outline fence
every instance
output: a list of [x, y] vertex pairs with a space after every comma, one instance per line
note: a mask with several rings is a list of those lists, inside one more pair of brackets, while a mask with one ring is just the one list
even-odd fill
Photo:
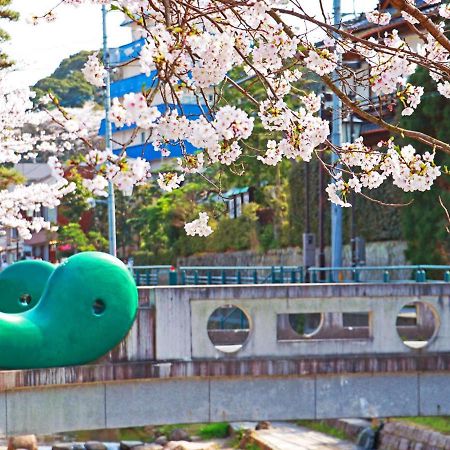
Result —
[[346, 282], [400, 282], [411, 281], [416, 282], [439, 281], [450, 282], [450, 266], [444, 265], [401, 265], [399, 266], [382, 266], [338, 267], [334, 268], [328, 267], [312, 267], [308, 269], [308, 280], [314, 283], [323, 282], [333, 283]]
[[370, 283], [421, 282], [450, 282], [450, 265], [422, 265], [341, 267], [334, 268], [326, 267], [312, 267], [305, 270], [300, 266], [182, 266], [178, 268], [166, 265], [158, 266], [136, 266], [132, 269], [137, 286], [175, 285], [211, 285], [254, 284], [270, 284], [283, 283], [288, 284], [308, 282], [313, 283], [351, 283], [366, 282]]

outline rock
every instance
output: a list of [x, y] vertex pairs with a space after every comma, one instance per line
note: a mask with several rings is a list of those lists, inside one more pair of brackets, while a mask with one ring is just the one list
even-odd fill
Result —
[[85, 450], [85, 446], [82, 444], [78, 443], [68, 442], [64, 443], [60, 442], [61, 443], [57, 443], [52, 446], [52, 450]]
[[231, 422], [229, 425], [230, 433], [231, 435], [235, 435], [236, 433], [245, 431], [246, 430], [254, 430], [258, 423], [254, 422]]
[[8, 439], [8, 450], [14, 450], [19, 448], [21, 449], [34, 450], [38, 450], [37, 439], [35, 435], [24, 435], [22, 436], [13, 436]]
[[272, 426], [270, 422], [268, 421], [259, 421], [255, 428], [257, 430], [267, 430], [272, 428]]
[[131, 449], [136, 447], [141, 446], [144, 444], [142, 441], [121, 441], [119, 447], [120, 450], [131, 450]]
[[52, 450], [73, 450], [74, 446], [74, 444], [72, 443], [57, 443], [52, 446]]
[[169, 441], [163, 450], [216, 450], [219, 448], [217, 444], [213, 443], [197, 443], [185, 441]]
[[163, 448], [163, 446], [155, 443], [150, 443], [152, 444], [145, 444], [134, 447], [133, 446], [133, 450], [162, 450]]
[[89, 441], [84, 444], [84, 448], [87, 450], [107, 450], [107, 446], [101, 442], [97, 441]]
[[181, 429], [174, 429], [169, 435], [169, 441], [190, 441], [190, 439], [189, 435], [185, 430]]
[[168, 440], [166, 436], [164, 435], [158, 436], [154, 443], [158, 445], [160, 445], [164, 447], [168, 442]]

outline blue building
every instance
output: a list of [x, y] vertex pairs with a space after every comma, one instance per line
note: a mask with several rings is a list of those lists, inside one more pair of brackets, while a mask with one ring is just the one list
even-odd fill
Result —
[[[137, 58], [145, 42], [144, 38], [139, 38], [139, 28], [135, 23], [127, 19], [122, 25], [131, 28], [132, 42], [117, 48], [110, 48], [110, 63], [114, 70], [114, 80], [111, 84], [111, 98], [121, 99], [125, 94], [141, 92], [143, 88], [150, 89], [156, 85], [157, 79], [156, 70], [148, 76], [142, 72]], [[133, 136], [136, 132], [136, 124], [119, 128], [112, 126], [113, 140], [113, 151], [118, 152], [122, 151], [122, 144], [128, 143], [132, 139], [131, 143], [127, 147], [127, 155], [132, 158], [143, 157], [157, 165], [157, 161], [168, 160], [162, 157], [161, 152], [155, 150], [149, 140], [149, 131], [143, 130]], [[194, 95], [186, 93], [183, 97], [183, 113], [191, 120], [200, 117], [201, 110]], [[171, 152], [170, 158], [179, 157], [183, 154], [180, 144], [173, 143], [165, 146]], [[161, 113], [166, 112], [167, 108], [158, 92], [155, 97], [153, 106], [157, 106]], [[189, 142], [185, 142], [184, 147], [187, 153], [195, 153], [197, 149], [192, 146]], [[105, 120], [103, 120], [98, 135], [105, 135]], [[203, 105], [203, 110], [207, 109]]]

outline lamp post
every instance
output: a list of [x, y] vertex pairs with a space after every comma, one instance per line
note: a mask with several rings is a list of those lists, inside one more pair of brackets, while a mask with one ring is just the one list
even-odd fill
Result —
[[[107, 151], [112, 153], [112, 128], [109, 115], [111, 105], [110, 80], [109, 51], [107, 41], [107, 29], [106, 18], [107, 14], [106, 5], [102, 5], [103, 44], [103, 56], [104, 66], [106, 70], [105, 81], [105, 97], [104, 101], [105, 115], [105, 146]], [[108, 209], [108, 229], [109, 249], [109, 253], [114, 256], [117, 255], [116, 232], [115, 203], [114, 188], [113, 183], [109, 180], [108, 187], [108, 197], [107, 201]]]
[[[341, 206], [332, 203], [331, 208], [331, 267], [342, 267], [342, 232], [343, 212]], [[340, 99], [337, 95], [333, 95], [332, 133], [331, 140], [333, 145], [337, 146], [341, 146], [341, 115], [342, 103]], [[333, 22], [336, 27], [340, 27], [341, 17], [341, 0], [333, 0]], [[333, 81], [339, 90], [342, 87], [338, 73], [336, 69], [333, 74]], [[339, 158], [335, 152], [332, 152], [331, 163], [336, 164]], [[341, 64], [342, 57], [339, 53], [337, 62], [338, 66]], [[336, 169], [339, 173], [339, 165]]]
[[[349, 116], [345, 119], [342, 123], [343, 134], [345, 142], [353, 142], [360, 136], [363, 122], [362, 120], [356, 117], [350, 112]], [[354, 191], [352, 191], [351, 198], [351, 205], [352, 203], [351, 212], [351, 260], [352, 266], [356, 266], [358, 263], [358, 259], [356, 254], [357, 250], [356, 245], [357, 240], [356, 231], [356, 222], [355, 218], [356, 212], [356, 196]]]

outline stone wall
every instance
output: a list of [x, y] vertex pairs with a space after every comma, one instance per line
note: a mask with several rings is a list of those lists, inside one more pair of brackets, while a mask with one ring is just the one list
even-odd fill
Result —
[[[209, 253], [180, 258], [177, 261], [177, 266], [234, 266], [238, 265], [245, 266], [277, 266], [281, 265], [288, 266], [298, 266], [303, 264], [301, 247], [289, 247], [287, 248], [270, 250], [265, 253], [259, 253], [251, 250], [221, 253]], [[371, 266], [394, 265], [403, 265], [407, 263], [405, 258], [406, 242], [402, 241], [383, 241], [381, 242], [371, 242], [366, 244], [366, 265]], [[343, 251], [343, 260], [344, 266], [351, 266], [351, 250], [349, 245], [345, 245]], [[330, 249], [326, 247], [326, 259], [328, 263], [330, 259]]]
[[450, 437], [435, 431], [399, 422], [387, 422], [381, 432], [379, 450], [446, 450], [450, 449]]

